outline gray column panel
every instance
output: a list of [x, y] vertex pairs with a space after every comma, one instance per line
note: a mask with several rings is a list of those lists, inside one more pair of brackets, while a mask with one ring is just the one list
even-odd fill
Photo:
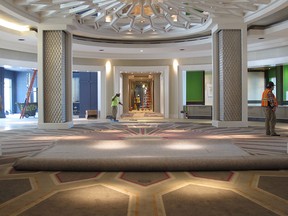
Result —
[[221, 121], [241, 121], [242, 119], [242, 69], [242, 63], [241, 34], [241, 30], [222, 30], [218, 32], [218, 46], [219, 56], [218, 60], [219, 70], [219, 111]]
[[66, 122], [66, 95], [65, 82], [66, 78], [65, 74], [66, 68], [66, 33], [63, 31], [43, 31], [44, 55], [43, 76], [44, 82], [44, 123], [62, 123]]

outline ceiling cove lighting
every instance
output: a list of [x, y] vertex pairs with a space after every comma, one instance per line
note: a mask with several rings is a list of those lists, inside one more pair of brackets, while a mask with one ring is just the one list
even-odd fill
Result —
[[0, 18], [0, 26], [11, 29], [17, 31], [23, 32], [28, 31], [30, 31], [30, 27], [26, 25], [25, 26], [23, 25], [19, 25], [15, 23], [10, 22]]

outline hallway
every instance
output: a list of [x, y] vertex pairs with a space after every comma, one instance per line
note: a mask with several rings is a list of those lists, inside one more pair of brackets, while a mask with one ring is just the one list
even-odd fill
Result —
[[161, 113], [157, 113], [152, 111], [140, 111], [134, 110], [126, 113], [124, 113], [121, 115], [121, 119], [125, 121], [126, 120], [134, 121], [141, 120], [147, 121], [152, 120], [163, 120], [164, 118], [164, 117]]

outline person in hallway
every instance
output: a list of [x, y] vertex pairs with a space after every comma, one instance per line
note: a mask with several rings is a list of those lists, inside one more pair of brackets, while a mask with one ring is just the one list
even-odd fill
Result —
[[275, 114], [278, 103], [276, 98], [272, 91], [274, 90], [274, 83], [270, 81], [267, 85], [265, 90], [263, 91], [262, 96], [262, 107], [266, 108], [265, 109], [265, 121], [266, 135], [275, 136], [281, 136], [275, 132], [276, 118], [276, 114]]
[[112, 115], [113, 119], [111, 120], [115, 121], [119, 121], [117, 120], [116, 119], [118, 108], [118, 104], [123, 105], [120, 101], [120, 93], [116, 93], [115, 96], [112, 97], [112, 101], [111, 105], [112, 109]]
[[136, 104], [138, 112], [140, 108], [140, 103], [141, 99], [140, 101], [140, 95], [138, 94], [136, 98]]

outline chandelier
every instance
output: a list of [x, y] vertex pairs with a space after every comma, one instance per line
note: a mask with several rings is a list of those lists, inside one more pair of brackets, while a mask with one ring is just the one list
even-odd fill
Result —
[[176, 2], [171, 0], [98, 0], [94, 0], [92, 4], [83, 4], [82, 0], [74, 3], [80, 6], [75, 5], [73, 9], [70, 9], [70, 14], [74, 14], [79, 24], [87, 26], [96, 30], [111, 28], [117, 32], [136, 32], [140, 33], [153, 32], [168, 32], [174, 29], [189, 29], [203, 24], [209, 16], [199, 9], [195, 9], [187, 3]]

